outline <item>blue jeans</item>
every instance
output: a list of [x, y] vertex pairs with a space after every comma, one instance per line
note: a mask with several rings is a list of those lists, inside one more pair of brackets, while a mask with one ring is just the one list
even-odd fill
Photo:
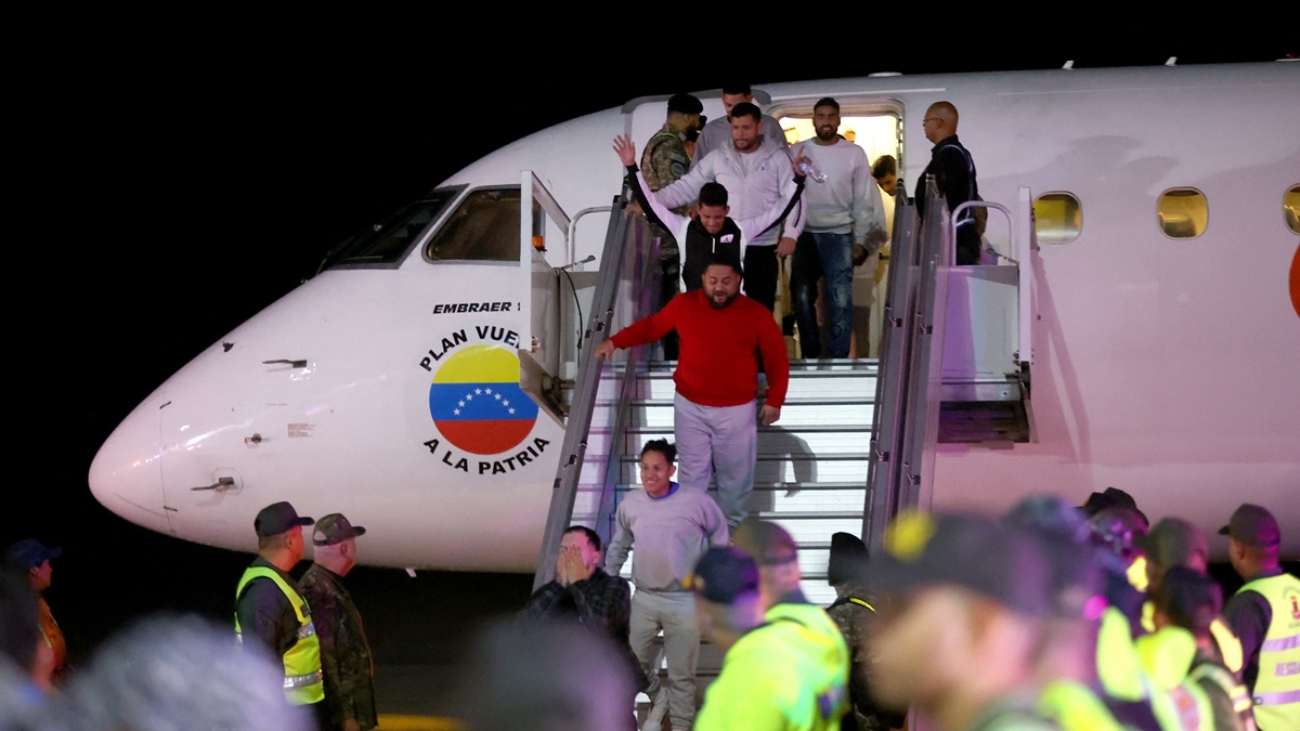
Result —
[[851, 234], [820, 233], [804, 232], [798, 240], [792, 268], [791, 291], [798, 320], [803, 358], [817, 358], [823, 356], [816, 317], [817, 282], [820, 277], [825, 279], [825, 317], [829, 325], [830, 337], [827, 346], [827, 356], [834, 358], [847, 358], [850, 350], [852, 326], [852, 289], [853, 275]]

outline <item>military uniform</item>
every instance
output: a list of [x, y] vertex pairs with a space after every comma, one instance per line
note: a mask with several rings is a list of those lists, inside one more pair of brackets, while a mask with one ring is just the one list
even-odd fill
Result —
[[[684, 175], [690, 164], [690, 157], [685, 146], [685, 135], [675, 130], [670, 123], [665, 122], [664, 126], [648, 141], [642, 154], [640, 167], [644, 178], [651, 192], [663, 188]], [[671, 233], [661, 226], [651, 222], [651, 234], [659, 239], [662, 270], [660, 306], [666, 305], [679, 291], [681, 257], [677, 242]], [[677, 359], [679, 343], [674, 332], [664, 342], [665, 359], [672, 360]], [[674, 211], [685, 216], [686, 207], [684, 206]]]
[[685, 146], [686, 136], [672, 128], [671, 123], [667, 123], [649, 140], [643, 152], [640, 167], [651, 191], [657, 191], [675, 181], [684, 175], [689, 167], [690, 157]]
[[830, 606], [827, 612], [842, 634], [850, 652], [850, 681], [849, 685], [851, 713], [845, 717], [842, 728], [860, 731], [878, 731], [901, 726], [902, 720], [880, 710], [872, 703], [869, 693], [869, 662], [868, 641], [870, 625], [877, 611], [873, 600], [866, 599], [866, 592], [860, 587], [850, 587], [849, 591]]
[[373, 687], [373, 658], [358, 611], [340, 576], [318, 564], [313, 564], [300, 581], [302, 592], [312, 608], [313, 617], [320, 643], [326, 695], [325, 702], [329, 720], [338, 729], [347, 718], [355, 719], [362, 731], [373, 728], [378, 724]]

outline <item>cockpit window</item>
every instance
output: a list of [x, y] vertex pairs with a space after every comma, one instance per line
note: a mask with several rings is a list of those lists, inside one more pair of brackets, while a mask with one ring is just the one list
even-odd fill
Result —
[[392, 264], [400, 261], [414, 242], [430, 223], [437, 219], [443, 210], [464, 188], [438, 189], [421, 199], [407, 205], [379, 224], [375, 224], [347, 239], [328, 256], [322, 267], [344, 264]]
[[499, 261], [518, 262], [520, 258], [520, 204], [521, 194], [519, 188], [478, 189], [469, 193], [457, 208], [434, 235], [425, 248], [425, 258], [432, 261]]

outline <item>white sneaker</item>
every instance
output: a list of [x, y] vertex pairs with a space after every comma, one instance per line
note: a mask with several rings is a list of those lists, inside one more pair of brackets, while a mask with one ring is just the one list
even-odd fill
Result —
[[667, 688], [661, 686], [657, 692], [653, 699], [645, 721], [641, 727], [641, 731], [659, 731], [662, 727], [668, 708]]

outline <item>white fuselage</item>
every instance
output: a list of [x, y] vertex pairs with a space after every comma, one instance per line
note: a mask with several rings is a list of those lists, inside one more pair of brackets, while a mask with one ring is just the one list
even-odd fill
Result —
[[[1300, 182], [1300, 63], [1030, 72], [800, 82], [768, 87], [774, 115], [807, 110], [820, 96], [835, 96], [844, 107], [887, 109], [902, 117], [902, 176], [911, 192], [930, 156], [920, 120], [929, 104], [947, 99], [961, 111], [959, 137], [974, 156], [982, 198], [1014, 205], [1017, 189], [1070, 192], [1081, 201], [1083, 225], [1076, 241], [1041, 248], [1032, 384], [1037, 442], [1001, 450], [941, 444], [932, 496], [934, 507], [999, 511], [1030, 492], [1052, 492], [1076, 503], [1112, 484], [1133, 494], [1150, 519], [1180, 514], [1212, 532], [1244, 501], [1267, 505], [1281, 522], [1285, 555], [1300, 555], [1300, 324], [1287, 279], [1300, 239], [1283, 221], [1283, 196]], [[431, 261], [422, 254], [431, 226], [398, 264], [385, 268], [333, 268], [304, 284], [200, 354], [133, 411], [95, 457], [90, 485], [100, 502], [128, 520], [187, 540], [252, 551], [252, 518], [262, 506], [287, 498], [306, 516], [340, 511], [369, 529], [363, 561], [372, 565], [511, 571], [534, 569], [563, 430], [542, 408], [531, 423], [509, 416], [499, 441], [451, 438], [435, 422], [430, 389], [454, 357], [461, 371], [475, 368], [466, 351], [512, 355], [530, 330], [520, 264]], [[441, 187], [519, 186], [520, 170], [533, 170], [566, 211], [607, 205], [623, 174], [608, 141], [627, 131], [640, 143], [662, 122], [662, 100], [632, 111], [610, 110], [562, 123], [511, 144], [450, 177]], [[1157, 224], [1156, 205], [1162, 191], [1194, 187], [1208, 200], [1208, 226], [1197, 239], [1168, 239]], [[582, 224], [575, 255], [600, 254], [602, 222]], [[518, 303], [509, 309], [435, 314], [436, 305]], [[224, 475], [236, 475], [235, 487], [195, 491]], [[551, 246], [550, 265], [566, 264], [562, 246]], [[706, 99], [706, 114], [721, 112], [717, 99]]]

